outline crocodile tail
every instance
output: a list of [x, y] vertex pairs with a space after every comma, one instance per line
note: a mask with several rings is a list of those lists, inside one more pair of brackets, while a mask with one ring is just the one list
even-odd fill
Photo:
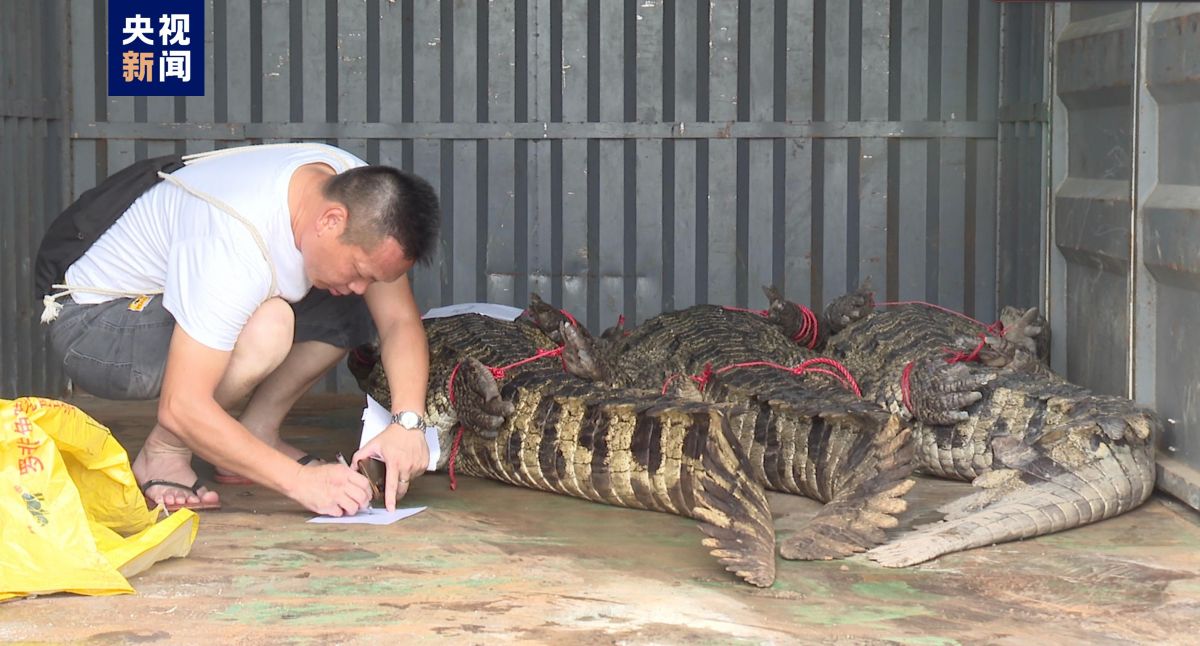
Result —
[[761, 485], [754, 481], [745, 456], [736, 441], [723, 414], [712, 410], [706, 446], [694, 475], [696, 489], [692, 515], [701, 521], [699, 528], [707, 536], [702, 542], [728, 570], [752, 585], [763, 587], [771, 585], [775, 577], [775, 539], [773, 521], [766, 497]]
[[889, 415], [880, 428], [877, 415], [851, 415], [860, 431], [851, 443], [845, 444], [847, 455], [825, 457], [841, 466], [833, 480], [828, 502], [814, 518], [780, 545], [781, 557], [791, 560], [812, 560], [841, 558], [878, 545], [886, 539], [885, 529], [898, 525], [896, 516], [906, 510], [908, 503], [901, 497], [912, 488], [914, 481], [910, 479], [914, 466], [914, 450], [910, 429], [903, 425], [897, 415]]
[[[868, 552], [867, 557], [887, 567], [904, 567], [926, 561], [947, 553], [1043, 535], [1091, 523], [1123, 513], [1143, 503], [1153, 491], [1155, 474], [1153, 447], [1150, 442], [1123, 442], [1101, 443], [1095, 458], [1074, 467], [1060, 463], [1044, 453], [1014, 468], [1003, 468], [983, 474], [973, 481], [978, 491], [944, 506], [945, 520], [919, 528]], [[993, 448], [1001, 455], [1007, 450], [997, 439]], [[1037, 450], [1023, 445], [1024, 450], [1032, 452]]]

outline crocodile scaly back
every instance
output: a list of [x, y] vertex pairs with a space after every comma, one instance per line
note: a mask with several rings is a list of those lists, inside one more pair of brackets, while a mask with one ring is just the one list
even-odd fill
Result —
[[748, 458], [753, 479], [772, 490], [802, 495], [827, 504], [817, 517], [782, 543], [781, 554], [788, 559], [825, 559], [842, 557], [875, 546], [885, 539], [884, 529], [897, 525], [895, 516], [907, 507], [902, 497], [911, 487], [912, 449], [908, 432], [897, 417], [854, 395], [827, 364], [815, 364], [832, 372], [807, 371], [797, 375], [787, 369], [821, 357], [798, 344], [764, 315], [708, 305], [701, 305], [653, 317], [599, 351], [607, 354], [611, 382], [625, 386], [662, 389], [664, 384], [702, 379], [704, 400], [728, 406], [729, 425]]

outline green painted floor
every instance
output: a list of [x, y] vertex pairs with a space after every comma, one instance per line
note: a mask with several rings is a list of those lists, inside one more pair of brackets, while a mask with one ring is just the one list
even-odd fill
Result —
[[[224, 510], [202, 513], [200, 533], [189, 557], [160, 563], [132, 580], [137, 595], [95, 598], [61, 595], [0, 603], [0, 642], [374, 644], [388, 637], [410, 643], [875, 643], [926, 644], [1195, 643], [1200, 629], [1200, 517], [1171, 498], [1157, 496], [1134, 512], [1099, 524], [1041, 538], [950, 555], [914, 568], [890, 571], [860, 559], [817, 563], [779, 562], [777, 583], [767, 590], [754, 589], [726, 574], [700, 545], [700, 534], [690, 519], [605, 506], [465, 477], [453, 493], [443, 473], [417, 479], [404, 505], [429, 505], [428, 511], [388, 527], [306, 525], [309, 515], [275, 493], [256, 487], [221, 486]], [[307, 397], [289, 419], [284, 433], [301, 447], [321, 455], [353, 449], [357, 438], [358, 399], [342, 395]], [[80, 399], [73, 402], [110, 427], [130, 452], [137, 451], [153, 416], [152, 404], [129, 405]], [[914, 491], [903, 526], [933, 520], [936, 504], [967, 491], [964, 484], [922, 479]], [[788, 495], [770, 496], [781, 536], [815, 513], [815, 503]]]

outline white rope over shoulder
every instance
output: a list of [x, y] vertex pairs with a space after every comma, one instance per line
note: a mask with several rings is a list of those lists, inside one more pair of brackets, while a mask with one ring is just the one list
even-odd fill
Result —
[[[274, 265], [271, 260], [267, 246], [260, 233], [254, 225], [229, 205], [213, 196], [189, 186], [171, 174], [159, 172], [158, 176], [164, 180], [226, 213], [246, 227], [259, 249], [271, 272], [271, 283], [267, 297], [273, 297], [277, 291], [277, 279]], [[64, 306], [57, 300], [73, 292], [84, 292], [109, 296], [134, 298], [144, 296], [162, 294], [162, 289], [134, 292], [89, 286], [65, 284], [53, 284], [51, 289], [59, 291], [43, 296], [43, 310], [40, 319], [43, 324], [48, 324], [57, 318]], [[244, 151], [247, 147], [237, 147], [192, 154], [183, 157], [185, 165], [226, 156]], [[308, 147], [314, 145], [305, 143], [285, 143], [254, 146], [255, 150], [265, 147]], [[346, 168], [353, 166], [349, 158], [342, 158]]]

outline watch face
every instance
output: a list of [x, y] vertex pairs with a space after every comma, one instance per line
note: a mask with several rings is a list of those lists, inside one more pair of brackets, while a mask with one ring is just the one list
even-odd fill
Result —
[[399, 424], [407, 428], [416, 428], [420, 422], [420, 417], [415, 412], [409, 411], [405, 411], [400, 415]]

